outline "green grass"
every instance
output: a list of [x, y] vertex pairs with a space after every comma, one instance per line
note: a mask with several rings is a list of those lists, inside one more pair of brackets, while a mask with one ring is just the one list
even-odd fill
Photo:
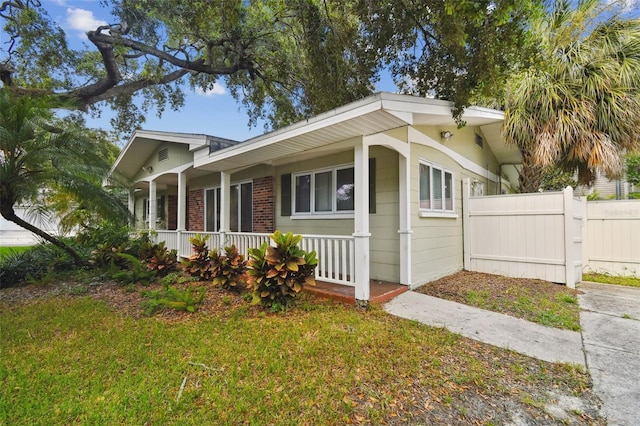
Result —
[[606, 274], [584, 274], [583, 272], [582, 279], [584, 281], [589, 281], [608, 284], [622, 285], [623, 286], [640, 287], [640, 278], [634, 277], [618, 276], [614, 276]]
[[[482, 346], [448, 332], [389, 316], [381, 310], [359, 311], [347, 306], [327, 303], [300, 303], [301, 308], [279, 315], [258, 313], [244, 304], [223, 314], [200, 314], [172, 321], [156, 317], [134, 318], [111, 310], [105, 303], [86, 297], [49, 299], [13, 306], [0, 304], [0, 335], [2, 339], [0, 367], [0, 424], [283, 424], [343, 424], [353, 421], [376, 424], [408, 409], [417, 392], [428, 392], [433, 401], [452, 401], [458, 393], [476, 389], [489, 398], [502, 392], [509, 395], [512, 383], [501, 383], [506, 377], [526, 383], [540, 382], [551, 388], [575, 381], [575, 389], [587, 389], [588, 376], [577, 369], [550, 365], [495, 348]], [[536, 368], [543, 372], [539, 377], [531, 374]], [[528, 365], [515, 373], [514, 365]]]
[[14, 246], [8, 247], [4, 246], [0, 246], [0, 258], [12, 253], [22, 252], [27, 250], [31, 248], [31, 246]]
[[578, 299], [573, 295], [568, 293], [557, 293], [553, 295], [547, 293], [537, 292], [528, 288], [521, 288], [514, 286], [508, 290], [508, 294], [498, 297], [492, 296], [488, 290], [467, 290], [465, 299], [467, 304], [492, 311], [513, 315], [542, 325], [576, 331], [580, 331]]

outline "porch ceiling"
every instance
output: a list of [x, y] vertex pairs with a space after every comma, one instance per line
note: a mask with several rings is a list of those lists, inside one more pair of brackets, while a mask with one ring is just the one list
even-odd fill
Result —
[[[195, 159], [193, 168], [211, 171], [226, 171], [244, 168], [259, 164], [274, 164], [286, 159], [343, 141], [352, 139], [354, 143], [362, 137], [409, 125], [455, 126], [452, 115], [450, 102], [388, 93], [379, 93], [361, 100], [276, 131], [254, 138], [232, 147], [221, 150], [207, 156]], [[510, 147], [505, 147], [499, 130], [504, 117], [502, 112], [490, 109], [469, 106], [462, 118], [470, 125], [477, 125], [487, 129], [487, 137], [500, 162], [512, 162], [518, 154]]]

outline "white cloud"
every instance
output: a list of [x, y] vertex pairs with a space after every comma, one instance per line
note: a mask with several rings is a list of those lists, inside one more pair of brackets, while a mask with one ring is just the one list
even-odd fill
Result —
[[71, 29], [79, 31], [83, 34], [89, 31], [94, 30], [103, 25], [107, 25], [107, 22], [95, 18], [92, 11], [78, 8], [67, 8], [67, 24]]
[[214, 83], [213, 87], [207, 90], [206, 91], [200, 88], [199, 87], [195, 89], [196, 94], [206, 96], [224, 95], [228, 92], [226, 92], [226, 88], [222, 85], [218, 83]]

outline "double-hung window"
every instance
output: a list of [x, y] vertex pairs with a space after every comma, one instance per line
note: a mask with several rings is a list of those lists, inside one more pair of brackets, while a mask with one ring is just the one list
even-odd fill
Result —
[[420, 161], [419, 168], [420, 202], [420, 210], [426, 212], [445, 213], [450, 214], [455, 212], [453, 195], [455, 194], [453, 184], [454, 186], [453, 172], [432, 163]]
[[[230, 217], [229, 230], [233, 232], [252, 232], [253, 228], [252, 182], [247, 182], [230, 186]], [[220, 188], [213, 188], [205, 191], [205, 231], [212, 232], [218, 232], [220, 228], [221, 206], [221, 195]]]
[[326, 214], [352, 213], [354, 209], [354, 166], [340, 166], [335, 168], [295, 174], [293, 179], [294, 189], [294, 212], [298, 215], [315, 214], [319, 215]]

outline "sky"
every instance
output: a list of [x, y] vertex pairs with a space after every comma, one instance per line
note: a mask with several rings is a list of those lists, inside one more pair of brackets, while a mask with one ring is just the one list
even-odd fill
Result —
[[[264, 133], [264, 123], [260, 122], [252, 128], [248, 127], [248, 117], [245, 110], [229, 93], [223, 84], [216, 83], [213, 89], [205, 93], [200, 90], [195, 92], [185, 87], [185, 105], [177, 112], [167, 108], [159, 119], [152, 109], [141, 126], [146, 130], [152, 130], [207, 134], [242, 141]], [[71, 48], [81, 48], [83, 43], [90, 45], [86, 37], [86, 31], [94, 30], [100, 25], [116, 23], [109, 13], [111, 9], [102, 7], [98, 0], [41, 0], [44, 8], [65, 32]], [[101, 118], [93, 119], [87, 116], [87, 127], [110, 129], [109, 120], [114, 114], [110, 111], [103, 111]], [[376, 90], [395, 91], [395, 87], [389, 78], [384, 78]], [[124, 139], [120, 144], [127, 143]]]

